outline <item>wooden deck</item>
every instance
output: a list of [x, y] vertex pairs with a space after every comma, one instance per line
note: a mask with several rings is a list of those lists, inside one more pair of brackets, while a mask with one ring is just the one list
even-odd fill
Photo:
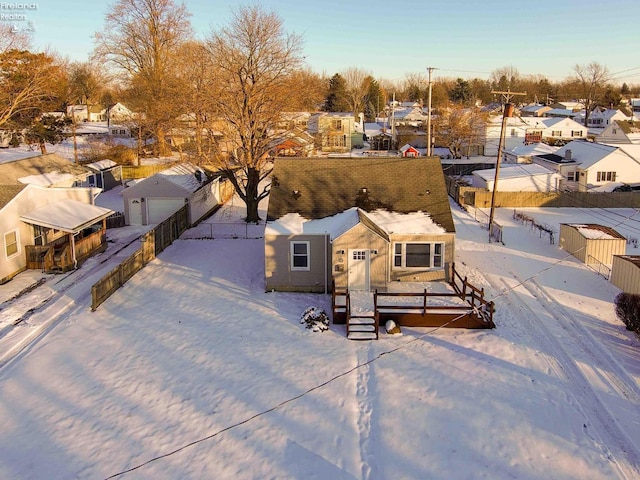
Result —
[[360, 339], [377, 339], [380, 326], [390, 320], [401, 326], [482, 329], [496, 328], [493, 319], [494, 303], [486, 300], [483, 289], [479, 289], [469, 283], [467, 279], [459, 276], [453, 267], [453, 280], [450, 284], [445, 282], [413, 283], [391, 283], [387, 292], [360, 292], [332, 289], [332, 311], [334, 324], [347, 324], [347, 338]]

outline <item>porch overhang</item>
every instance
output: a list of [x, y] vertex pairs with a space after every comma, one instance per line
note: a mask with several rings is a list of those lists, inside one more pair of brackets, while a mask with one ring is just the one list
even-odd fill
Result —
[[59, 230], [68, 233], [75, 234], [92, 225], [104, 219], [113, 213], [112, 210], [105, 208], [70, 199], [65, 199], [44, 206], [31, 211], [20, 216], [20, 220], [26, 223], [43, 227]]

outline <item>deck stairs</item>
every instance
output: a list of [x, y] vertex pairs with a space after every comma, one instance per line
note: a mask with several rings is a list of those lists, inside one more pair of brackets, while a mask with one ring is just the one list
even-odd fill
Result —
[[348, 305], [349, 313], [347, 316], [347, 338], [351, 340], [378, 340], [378, 322], [375, 313], [373, 294], [367, 291], [350, 291]]

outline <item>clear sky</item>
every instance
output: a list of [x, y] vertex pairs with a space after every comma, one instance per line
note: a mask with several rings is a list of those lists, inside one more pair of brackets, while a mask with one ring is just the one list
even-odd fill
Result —
[[[399, 80], [410, 74], [426, 75], [426, 67], [435, 67], [434, 77], [489, 78], [491, 71], [512, 65], [522, 74], [542, 74], [552, 81], [559, 81], [571, 74], [574, 66], [594, 61], [607, 66], [616, 82], [640, 83], [640, 29], [634, 24], [640, 16], [640, 0], [538, 0], [534, 2], [491, 0], [407, 0], [398, 2], [373, 0], [364, 1], [352, 0], [263, 0], [260, 5], [275, 12], [283, 19], [285, 30], [300, 34], [304, 39], [303, 49], [308, 65], [316, 72], [332, 75], [353, 66], [364, 69], [378, 79]], [[35, 2], [36, 10], [6, 8], [19, 0], [3, 0], [0, 4], [0, 15], [24, 15], [23, 19], [12, 21], [19, 28], [33, 27], [35, 47], [50, 47], [72, 60], [86, 61], [93, 47], [93, 34], [104, 26], [105, 13], [112, 2], [79, 0], [40, 0]], [[237, 2], [217, 0], [185, 0], [196, 35], [204, 39], [212, 30], [228, 23]]]

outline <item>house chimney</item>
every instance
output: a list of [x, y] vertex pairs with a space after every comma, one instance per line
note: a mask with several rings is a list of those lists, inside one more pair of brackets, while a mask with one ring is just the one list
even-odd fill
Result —
[[572, 153], [570, 149], [567, 149], [565, 152], [564, 160], [570, 161], [572, 158]]

